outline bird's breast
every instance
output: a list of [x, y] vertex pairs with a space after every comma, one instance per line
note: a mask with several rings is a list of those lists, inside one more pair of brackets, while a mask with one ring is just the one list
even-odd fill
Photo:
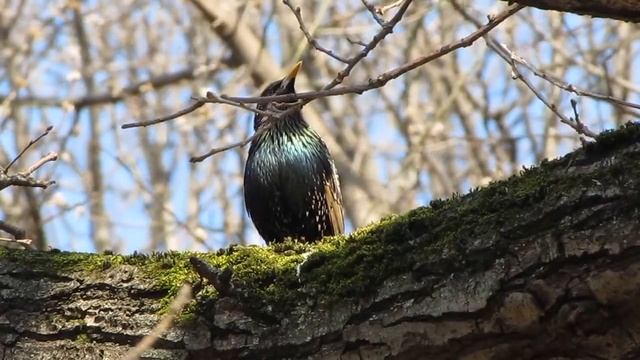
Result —
[[267, 242], [288, 236], [301, 237], [310, 241], [315, 241], [324, 235], [341, 233], [343, 226], [340, 190], [332, 160], [327, 148], [317, 134], [307, 127], [282, 130], [282, 127], [260, 128], [251, 144], [245, 169], [244, 190], [246, 207], [259, 232]]
[[257, 135], [251, 145], [249, 153], [248, 165], [256, 171], [256, 175], [264, 179], [274, 179], [289, 175], [298, 177], [316, 174], [324, 170], [323, 164], [328, 161], [328, 154], [325, 146], [317, 135], [309, 129], [303, 129], [303, 131], [292, 131], [286, 132], [276, 129], [267, 129], [262, 133]]

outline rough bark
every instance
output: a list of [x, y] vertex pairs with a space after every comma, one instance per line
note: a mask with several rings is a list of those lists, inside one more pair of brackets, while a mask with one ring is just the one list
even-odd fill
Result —
[[511, 3], [514, 2], [525, 5], [539, 8], [541, 9], [575, 13], [581, 15], [587, 15], [595, 17], [609, 18], [632, 22], [640, 22], [640, 1], [634, 0], [565, 0], [561, 1], [553, 0], [504, 0]]
[[[330, 238], [315, 246], [291, 244], [273, 248], [239, 247], [217, 254], [195, 255], [218, 266], [225, 261], [233, 268], [232, 289], [226, 296], [216, 295], [210, 286], [204, 287], [186, 319], [169, 331], [144, 358], [149, 359], [323, 358], [334, 359], [531, 359], [550, 358], [597, 359], [630, 359], [640, 357], [640, 223], [640, 125], [627, 125], [624, 129], [600, 136], [597, 142], [557, 160], [524, 171], [521, 175], [446, 201], [434, 201], [430, 206], [381, 221], [348, 237]], [[118, 359], [159, 321], [159, 314], [183, 279], [196, 279], [188, 264], [189, 254], [170, 253], [143, 257], [1, 250], [0, 255], [0, 359]], [[299, 268], [303, 251], [314, 251]]]

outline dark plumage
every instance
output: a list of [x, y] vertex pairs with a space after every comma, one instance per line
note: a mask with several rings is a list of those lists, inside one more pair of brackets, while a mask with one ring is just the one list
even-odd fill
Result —
[[[286, 236], [308, 242], [314, 242], [325, 236], [340, 234], [344, 229], [342, 198], [335, 166], [326, 145], [319, 136], [304, 120], [300, 111], [296, 110], [279, 119], [256, 114], [254, 121], [255, 136], [250, 147], [244, 175], [244, 194], [246, 208], [257, 230], [267, 243], [281, 242]], [[300, 61], [286, 77], [267, 86], [260, 96], [281, 95], [295, 92], [294, 84], [296, 75], [301, 65]], [[261, 110], [279, 111], [274, 103], [258, 105]]]

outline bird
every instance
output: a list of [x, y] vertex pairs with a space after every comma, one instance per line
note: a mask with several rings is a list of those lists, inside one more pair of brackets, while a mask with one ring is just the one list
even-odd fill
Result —
[[[288, 238], [307, 243], [316, 242], [323, 237], [344, 233], [344, 214], [342, 198], [338, 176], [333, 159], [325, 143], [303, 118], [300, 107], [293, 109], [281, 103], [272, 102], [256, 106], [263, 113], [256, 113], [254, 117], [254, 135], [250, 145], [244, 173], [244, 198], [247, 211], [256, 229], [267, 245], [281, 242]], [[302, 65], [300, 60], [282, 79], [272, 82], [262, 91], [261, 96], [295, 94], [295, 79]], [[263, 112], [280, 113], [280, 117], [266, 114]]]

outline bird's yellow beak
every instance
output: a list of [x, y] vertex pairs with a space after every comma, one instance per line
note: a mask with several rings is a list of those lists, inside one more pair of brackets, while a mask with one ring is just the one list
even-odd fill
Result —
[[286, 76], [285, 79], [286, 82], [290, 82], [296, 78], [297, 74], [302, 66], [302, 61], [298, 61], [289, 72]]

